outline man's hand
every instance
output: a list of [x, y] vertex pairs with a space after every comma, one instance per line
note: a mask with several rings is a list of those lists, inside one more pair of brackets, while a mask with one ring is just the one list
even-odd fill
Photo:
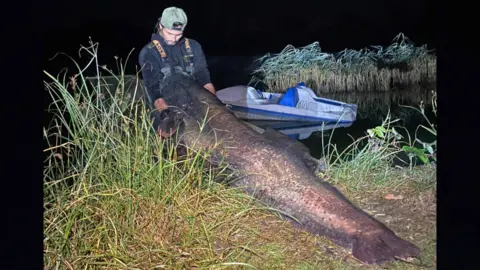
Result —
[[174, 117], [169, 109], [167, 104], [164, 99], [160, 98], [154, 101], [154, 106], [156, 109], [152, 113], [154, 120], [154, 125], [157, 129], [157, 133], [161, 136], [165, 138], [165, 137], [169, 137], [176, 132]]
[[216, 95], [216, 91], [215, 88], [212, 83], [206, 83], [208, 84], [204, 85], [204, 89], [205, 88], [211, 92], [212, 94]]
[[154, 103], [154, 107], [160, 112], [163, 110], [168, 108], [168, 105], [163, 98], [159, 98], [157, 99], [156, 99]]

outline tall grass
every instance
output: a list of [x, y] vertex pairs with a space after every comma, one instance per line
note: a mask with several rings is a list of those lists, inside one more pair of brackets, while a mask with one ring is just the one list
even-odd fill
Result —
[[[140, 100], [129, 99], [124, 90], [123, 63], [118, 74], [102, 68], [118, 79], [118, 88], [113, 93], [103, 86], [100, 80], [92, 84], [84, 77], [83, 72], [90, 68], [97, 69], [96, 61], [98, 45], [91, 43], [89, 47], [81, 48], [92, 57], [92, 66], [78, 69], [77, 75], [68, 80], [66, 74], [55, 77], [47, 72], [48, 82], [44, 84], [53, 101], [49, 109], [54, 115], [51, 126], [44, 128], [44, 136], [49, 145], [45, 151], [46, 155], [44, 175], [44, 250], [45, 266], [50, 269], [105, 268], [185, 268], [230, 265], [248, 265], [239, 261], [241, 257], [250, 254], [246, 237], [219, 248], [217, 243], [240, 233], [253, 233], [243, 226], [269, 214], [264, 208], [239, 191], [225, 188], [214, 180], [230, 177], [222, 168], [209, 168], [201, 154], [187, 150], [185, 157], [178, 157], [174, 140], [163, 140], [153, 132], [148, 114]], [[138, 84], [135, 91], [142, 91]]]
[[[436, 125], [426, 114], [423, 101], [421, 101], [419, 107], [406, 106], [400, 105], [412, 111], [416, 111], [422, 115], [427, 125], [420, 124], [415, 131], [413, 138], [406, 128], [402, 125], [398, 124], [399, 118], [393, 120], [389, 111], [380, 126], [367, 130], [365, 136], [357, 138], [352, 138], [352, 143], [340, 152], [335, 145], [331, 143], [331, 139], [334, 134], [334, 130], [331, 132], [329, 141], [325, 141], [322, 135], [323, 155], [328, 168], [327, 172], [335, 184], [339, 181], [346, 181], [349, 187], [358, 188], [363, 186], [382, 185], [392, 185], [399, 184], [392, 180], [392, 173], [398, 169], [395, 163], [406, 165], [411, 171], [416, 164], [427, 165], [436, 164], [436, 139], [431, 142], [421, 141], [418, 137], [418, 129], [424, 129], [436, 138]], [[436, 118], [437, 106], [436, 92], [432, 91], [431, 101], [431, 105], [433, 112]], [[427, 186], [435, 183], [435, 177], [428, 179], [421, 178], [416, 181]], [[408, 161], [401, 157], [408, 157]]]
[[373, 46], [359, 50], [347, 49], [337, 53], [323, 53], [317, 41], [302, 48], [294, 48], [291, 44], [278, 54], [274, 55], [267, 54], [256, 61], [261, 61], [261, 66], [255, 70], [250, 84], [263, 83], [269, 91], [284, 91], [300, 82], [304, 81], [319, 94], [337, 92], [385, 91], [406, 88], [425, 83], [432, 84], [436, 83], [436, 58], [426, 46], [417, 47], [406, 37], [401, 33], [394, 38], [391, 45], [385, 48], [381, 46]]
[[[340, 179], [349, 181], [349, 186], [356, 187], [360, 187], [365, 184], [371, 184], [371, 176], [379, 171], [383, 172], [385, 176], [388, 176], [388, 170], [392, 169], [392, 164], [397, 155], [402, 152], [399, 144], [401, 137], [392, 125], [399, 120], [391, 120], [390, 115], [388, 115], [381, 125], [374, 129], [370, 129], [365, 136], [358, 138], [352, 138], [352, 143], [340, 152], [335, 145], [330, 143], [330, 140], [326, 143], [322, 136], [322, 143], [324, 151], [323, 155], [328, 164], [328, 173], [332, 176], [332, 180], [336, 183]], [[335, 134], [332, 131], [330, 138]]]

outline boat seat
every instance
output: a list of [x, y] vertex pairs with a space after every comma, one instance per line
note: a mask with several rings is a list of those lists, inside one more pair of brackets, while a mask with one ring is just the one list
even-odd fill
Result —
[[278, 104], [280, 105], [292, 107], [296, 107], [297, 104], [299, 100], [299, 97], [297, 88], [293, 87], [290, 87], [285, 93], [285, 94], [280, 97]]
[[252, 87], [248, 86], [247, 89], [247, 94], [249, 99], [254, 99], [252, 100], [261, 99], [265, 99], [259, 90], [256, 89]]
[[264, 97], [261, 91], [256, 89], [252, 87], [248, 87], [247, 90], [247, 94], [246, 103], [249, 104], [267, 104], [269, 103], [269, 99]]

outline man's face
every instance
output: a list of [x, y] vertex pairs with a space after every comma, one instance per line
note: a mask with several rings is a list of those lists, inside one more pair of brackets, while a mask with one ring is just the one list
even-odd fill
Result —
[[165, 41], [168, 45], [175, 45], [178, 40], [182, 37], [183, 33], [182, 31], [167, 29], [163, 27], [159, 26], [161, 27], [161, 33]]

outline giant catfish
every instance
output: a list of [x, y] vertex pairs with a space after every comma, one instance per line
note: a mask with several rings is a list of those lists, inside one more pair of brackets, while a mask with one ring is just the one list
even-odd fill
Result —
[[419, 256], [420, 250], [417, 246], [399, 237], [383, 224], [356, 207], [337, 190], [314, 174], [311, 159], [307, 149], [300, 147], [291, 140], [272, 131], [268, 131], [261, 134], [236, 117], [217, 97], [191, 79], [178, 77], [171, 80], [164, 92], [164, 97], [172, 114], [166, 121], [176, 120], [178, 137], [184, 145], [196, 151], [211, 151], [209, 161], [215, 164], [223, 160], [236, 176], [232, 186], [242, 187], [245, 191], [266, 204], [282, 211], [295, 219], [290, 220], [302, 228], [312, 233], [326, 236], [336, 243], [351, 250], [354, 257], [367, 264], [379, 264], [397, 259], [405, 259]]

